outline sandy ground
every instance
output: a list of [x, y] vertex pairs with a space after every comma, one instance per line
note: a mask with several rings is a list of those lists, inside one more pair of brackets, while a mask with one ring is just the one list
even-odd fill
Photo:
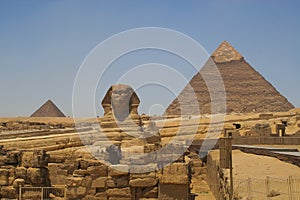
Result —
[[300, 168], [295, 165], [283, 162], [275, 158], [270, 157], [244, 153], [235, 149], [233, 152], [233, 168], [234, 178], [240, 179], [253, 178], [263, 179], [267, 176], [280, 179], [285, 179], [289, 176], [296, 176], [300, 177]]
[[[286, 179], [290, 176], [300, 177], [300, 168], [295, 165], [289, 163], [283, 162], [278, 159], [271, 157], [251, 154], [245, 153], [238, 150], [233, 150], [233, 173], [235, 179], [244, 179], [251, 178], [260, 179], [264, 179], [268, 176], [275, 178], [282, 179]], [[210, 152], [215, 160], [219, 158], [219, 150], [215, 150]]]
[[[235, 192], [245, 199], [249, 196], [256, 200], [267, 199], [267, 195], [278, 195], [270, 199], [277, 199], [275, 200], [284, 199], [289, 199], [288, 192], [289, 194], [289, 184], [287, 180], [291, 176], [297, 180], [297, 184], [299, 187], [300, 179], [300, 168], [292, 164], [287, 163], [271, 157], [257, 155], [244, 153], [238, 150], [233, 150], [233, 174], [235, 185], [234, 183]], [[219, 151], [215, 150], [217, 151], [212, 151], [213, 158], [218, 160], [219, 156]], [[299, 191], [300, 187], [295, 190]], [[266, 181], [269, 176], [268, 182]]]

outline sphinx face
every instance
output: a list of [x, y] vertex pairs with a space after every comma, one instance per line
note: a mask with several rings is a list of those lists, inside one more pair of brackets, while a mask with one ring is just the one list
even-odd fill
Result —
[[133, 91], [130, 87], [123, 85], [115, 85], [112, 89], [111, 100], [114, 116], [120, 121], [122, 121], [126, 119], [130, 113], [131, 105], [130, 106], [131, 101], [131, 97], [133, 93]]

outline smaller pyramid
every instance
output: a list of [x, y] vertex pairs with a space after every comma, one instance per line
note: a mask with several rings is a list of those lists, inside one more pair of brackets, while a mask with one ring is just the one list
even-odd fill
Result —
[[49, 100], [45, 103], [30, 116], [31, 117], [65, 117], [65, 116], [55, 104], [50, 100]]

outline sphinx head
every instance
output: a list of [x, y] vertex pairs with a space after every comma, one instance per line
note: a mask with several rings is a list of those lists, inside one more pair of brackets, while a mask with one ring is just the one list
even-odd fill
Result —
[[107, 115], [108, 113], [112, 113], [116, 120], [120, 121], [124, 121], [131, 113], [137, 114], [137, 108], [140, 102], [140, 101], [133, 89], [130, 86], [121, 84], [116, 84], [118, 85], [112, 85], [107, 92], [102, 102], [102, 105], [104, 109], [104, 115]]

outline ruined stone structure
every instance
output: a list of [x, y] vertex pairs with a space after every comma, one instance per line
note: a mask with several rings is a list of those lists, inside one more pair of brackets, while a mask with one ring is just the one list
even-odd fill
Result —
[[[161, 147], [160, 142], [160, 137], [158, 131], [152, 123], [146, 125], [141, 121], [141, 117], [138, 115], [137, 111], [140, 101], [136, 94], [130, 86], [118, 84], [120, 85], [113, 85], [108, 91], [102, 102], [102, 105], [105, 111], [104, 116], [101, 121], [101, 128], [104, 134], [114, 145], [120, 149], [121, 153], [119, 158], [115, 157], [121, 164], [140, 164], [138, 165], [155, 162], [156, 158], [155, 152]], [[102, 146], [106, 146], [103, 141], [97, 141], [95, 144]]]
[[49, 100], [45, 103], [30, 116], [31, 117], [65, 117], [65, 116], [55, 104], [50, 100]]
[[[168, 149], [162, 146], [159, 131], [154, 122], [143, 122], [137, 112], [139, 100], [132, 88], [126, 85], [114, 85], [108, 91], [102, 102], [105, 113], [100, 123], [101, 130], [88, 129], [79, 141], [78, 136], [67, 136], [47, 143], [50, 147], [47, 152], [43, 150], [28, 150], [35, 142], [24, 142], [24, 147], [20, 142], [20, 145], [13, 147], [9, 151], [0, 149], [0, 198], [18, 198], [20, 186], [31, 187], [37, 186], [44, 187], [66, 187], [66, 199], [76, 200], [80, 199], [87, 200], [129, 200], [133, 199], [140, 200], [161, 199], [165, 200], [178, 199], [189, 199], [191, 192], [191, 160], [187, 158], [186, 154], [180, 145], [170, 145]], [[22, 199], [40, 199], [42, 193], [32, 191], [22, 192]], [[62, 198], [51, 194], [46, 197], [57, 200]]]
[[[253, 112], [257, 113], [266, 112], [280, 112], [287, 111], [295, 107], [271, 85], [268, 81], [246, 62], [242, 55], [237, 52], [228, 42], [224, 41], [215, 51], [204, 66], [191, 80], [189, 84], [191, 85], [197, 97], [201, 114], [211, 113], [211, 103], [210, 94], [206, 84], [201, 74], [208, 72], [214, 63], [217, 67], [220, 73], [224, 83], [226, 94], [227, 113], [248, 113]], [[186, 87], [172, 103], [168, 107], [165, 114], [170, 115], [180, 115], [180, 106], [185, 106], [180, 104], [178, 99], [180, 99], [188, 105], [192, 98], [193, 91], [190, 91], [190, 87]], [[193, 105], [189, 105], [189, 114], [200, 114], [195, 112], [198, 110]], [[218, 87], [214, 88], [210, 88], [211, 93], [218, 94]]]
[[[47, 166], [48, 162], [48, 157], [45, 151], [41, 150], [19, 150], [11, 151], [3, 149], [3, 146], [0, 146], [0, 198], [9, 199], [17, 199], [19, 192], [19, 187], [21, 186], [28, 185], [42, 187], [50, 186], [50, 182], [49, 177]], [[38, 198], [34, 195], [41, 195], [30, 192], [22, 194], [25, 199], [34, 199]]]
[[271, 130], [271, 126], [268, 124], [267, 123], [265, 124], [257, 123], [259, 124], [254, 125], [256, 126], [250, 127], [252, 128], [248, 131], [247, 131], [245, 135], [248, 136], [254, 136], [263, 137], [267, 137], [271, 136], [272, 132]]

